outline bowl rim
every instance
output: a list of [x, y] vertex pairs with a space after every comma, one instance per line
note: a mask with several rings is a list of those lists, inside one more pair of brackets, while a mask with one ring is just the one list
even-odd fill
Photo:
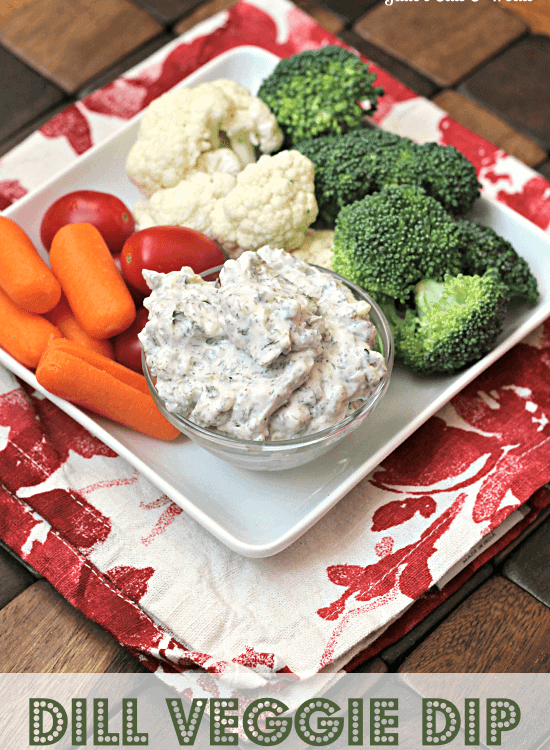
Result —
[[[157, 391], [147, 363], [144, 349], [141, 344], [141, 356], [144, 376], [152, 396], [161, 413], [184, 434], [191, 432], [216, 443], [220, 446], [250, 448], [259, 449], [263, 452], [270, 450], [274, 452], [295, 447], [304, 447], [321, 442], [342, 431], [361, 418], [364, 413], [371, 410], [384, 394], [389, 384], [394, 361], [394, 343], [392, 333], [387, 320], [380, 307], [364, 289], [332, 270], [312, 263], [307, 264], [322, 272], [329, 274], [346, 285], [358, 297], [365, 300], [371, 307], [369, 317], [374, 310], [374, 317], [380, 321], [371, 320], [377, 331], [377, 339], [381, 345], [387, 369], [386, 373], [374, 390], [358, 409], [339, 422], [321, 431], [285, 440], [256, 440], [244, 439], [211, 430], [196, 424], [187, 418], [167, 410]], [[203, 278], [216, 274], [224, 267], [225, 263], [206, 270], [197, 275]]]

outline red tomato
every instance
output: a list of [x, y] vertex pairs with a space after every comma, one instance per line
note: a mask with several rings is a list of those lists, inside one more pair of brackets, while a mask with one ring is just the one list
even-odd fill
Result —
[[141, 345], [137, 335], [143, 328], [147, 322], [148, 318], [148, 310], [142, 306], [138, 311], [135, 320], [128, 329], [113, 338], [114, 353], [116, 361], [137, 372], [142, 373], [141, 352]]
[[[123, 277], [127, 287], [135, 303], [137, 308], [141, 307], [141, 306], [146, 295], [133, 287], [127, 283], [125, 278]], [[112, 256], [116, 266], [122, 276], [123, 276], [122, 271], [121, 253], [116, 253], [112, 255]]]
[[64, 195], [51, 205], [43, 217], [40, 229], [40, 236], [45, 248], [49, 251], [54, 235], [64, 225], [75, 223], [86, 222], [95, 226], [100, 232], [112, 253], [120, 252], [127, 238], [134, 232], [135, 224], [132, 214], [123, 202], [115, 196], [110, 194], [91, 190], [79, 190]]
[[121, 255], [123, 276], [130, 285], [148, 295], [150, 291], [142, 275], [144, 269], [166, 273], [179, 270], [185, 266], [190, 266], [196, 274], [222, 264], [226, 261], [223, 253], [216, 243], [205, 235], [195, 230], [177, 226], [156, 226], [136, 232], [125, 242]]

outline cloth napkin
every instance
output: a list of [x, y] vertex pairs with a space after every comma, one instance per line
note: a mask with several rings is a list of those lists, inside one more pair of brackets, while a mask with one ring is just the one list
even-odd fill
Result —
[[[304, 675], [352, 668], [398, 638], [462, 584], [475, 570], [520, 532], [550, 503], [550, 418], [550, 321], [546, 322], [449, 402], [293, 545], [273, 557], [251, 560], [227, 549], [121, 458], [50, 402], [0, 367], [0, 537], [50, 581], [76, 607], [107, 630], [150, 669], [165, 676], [196, 666], [247, 684], [262, 674], [284, 671]], [[255, 44], [282, 56], [339, 41], [286, 0], [242, 1], [193, 29], [114, 82], [68, 108], [0, 160], [0, 197], [5, 207], [45, 181], [118, 128], [153, 99], [217, 54], [239, 45]], [[476, 166], [486, 194], [506, 203], [546, 230], [550, 223], [549, 184], [521, 163], [451, 120], [436, 106], [418, 96], [372, 64], [385, 93], [375, 120], [382, 127], [417, 139], [456, 145]], [[531, 497], [530, 512], [440, 590], [436, 584]]]

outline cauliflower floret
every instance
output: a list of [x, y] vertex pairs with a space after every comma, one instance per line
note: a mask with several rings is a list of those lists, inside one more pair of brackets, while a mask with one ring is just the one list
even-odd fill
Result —
[[202, 232], [219, 243], [229, 257], [236, 258], [245, 250], [255, 250], [267, 244], [291, 251], [302, 244], [307, 229], [317, 216], [317, 205], [314, 194], [313, 163], [297, 151], [286, 151], [272, 156], [264, 155], [256, 162], [245, 167], [237, 176], [220, 172], [209, 174], [194, 169], [174, 187], [158, 190], [147, 200], [142, 199], [134, 207], [134, 216], [139, 229], [157, 225], [176, 225], [185, 226]]
[[201, 154], [229, 146], [238, 158], [238, 162], [233, 161], [233, 169], [238, 164], [240, 168], [255, 159], [254, 146], [258, 146], [264, 154], [281, 147], [282, 135], [271, 112], [265, 104], [250, 94], [246, 88], [232, 81], [221, 79], [201, 84], [193, 88], [182, 88], [163, 94], [150, 104], [141, 120], [137, 140], [127, 157], [126, 169], [129, 176], [143, 194], [150, 196], [159, 189], [176, 186], [191, 170], [202, 167], [197, 165]]
[[212, 237], [212, 215], [218, 201], [234, 187], [236, 180], [233, 175], [220, 172], [209, 174], [197, 171], [193, 171], [175, 187], [158, 190], [148, 199], [141, 199], [134, 207], [134, 217], [140, 230], [158, 225], [178, 225], [194, 229]]
[[220, 127], [229, 140], [231, 147], [239, 156], [244, 165], [255, 161], [255, 155], [251, 146], [257, 146], [263, 154], [268, 154], [277, 150], [282, 144], [282, 134], [273, 115], [265, 103], [256, 97], [252, 96], [245, 87], [229, 79], [218, 79], [206, 85], [218, 88], [225, 95], [231, 98], [235, 106], [234, 110], [228, 111]]
[[305, 236], [304, 240], [298, 249], [294, 250], [292, 255], [306, 262], [310, 263], [332, 270], [332, 253], [334, 245], [334, 230], [318, 230], [308, 229]]
[[263, 155], [257, 162], [250, 164], [237, 175], [235, 187], [223, 198], [217, 202], [212, 213], [212, 235], [230, 257], [237, 257], [243, 250], [255, 250], [264, 245], [270, 245], [289, 250], [296, 248], [302, 243], [307, 229], [317, 216], [318, 210], [314, 192], [314, 168], [312, 162], [297, 151], [282, 151], [274, 156]]
[[196, 164], [196, 170], [210, 174], [217, 173], [222, 173], [231, 174], [235, 176], [242, 170], [243, 166], [237, 154], [231, 148], [221, 148], [211, 151], [205, 152], [200, 155]]

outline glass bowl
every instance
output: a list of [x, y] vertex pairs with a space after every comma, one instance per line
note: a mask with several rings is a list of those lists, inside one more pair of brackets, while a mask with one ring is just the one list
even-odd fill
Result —
[[[335, 277], [348, 287], [357, 299], [367, 301], [371, 307], [370, 317], [377, 330], [375, 349], [383, 354], [386, 362], [387, 373], [360, 408], [336, 425], [319, 432], [288, 440], [274, 441], [245, 440], [222, 434], [197, 425], [188, 419], [167, 410], [157, 391], [142, 349], [143, 371], [152, 396], [161, 413], [178, 429], [197, 444], [215, 456], [241, 468], [260, 471], [269, 471], [291, 469], [316, 459], [331, 450], [365, 422], [368, 416], [379, 403], [389, 384], [393, 363], [394, 349], [391, 331], [386, 319], [378, 305], [363, 289], [331, 270], [316, 266], [319, 270]], [[211, 280], [217, 278], [222, 265], [202, 272], [201, 277]]]

